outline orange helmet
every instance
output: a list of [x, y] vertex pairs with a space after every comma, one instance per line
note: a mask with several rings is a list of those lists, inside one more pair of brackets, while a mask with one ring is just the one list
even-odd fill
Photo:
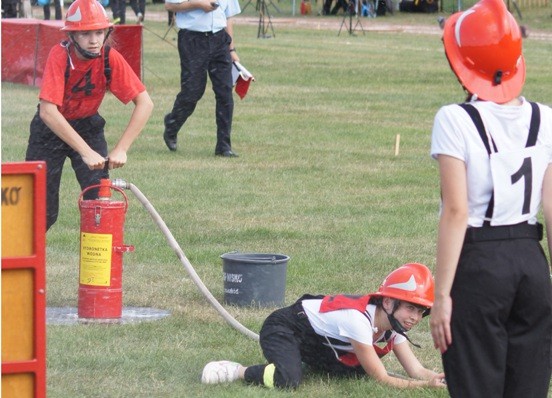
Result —
[[65, 25], [61, 30], [68, 31], [87, 31], [105, 29], [111, 27], [112, 25], [104, 8], [97, 0], [75, 0], [70, 6], [66, 15]]
[[444, 28], [443, 39], [445, 52], [452, 69], [465, 89], [480, 99], [504, 104], [519, 95], [525, 80], [525, 64], [522, 52], [522, 38], [520, 29], [514, 18], [507, 10], [503, 0], [482, 0], [464, 12], [454, 14], [446, 20]]
[[383, 282], [376, 293], [371, 296], [380, 296], [393, 298], [430, 308], [432, 307], [434, 300], [434, 280], [430, 271], [425, 265], [418, 263], [407, 263], [390, 273]]

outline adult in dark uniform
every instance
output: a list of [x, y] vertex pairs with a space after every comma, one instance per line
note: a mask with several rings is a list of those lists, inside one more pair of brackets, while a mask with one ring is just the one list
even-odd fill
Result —
[[2, 18], [17, 18], [18, 16], [18, 7], [19, 1], [17, 0], [1, 0]]
[[175, 22], [178, 29], [178, 47], [181, 67], [180, 90], [176, 97], [171, 111], [165, 115], [163, 139], [170, 151], [177, 151], [177, 136], [181, 128], [192, 114], [205, 91], [208, 77], [211, 81], [216, 103], [215, 111], [217, 131], [216, 136], [215, 155], [230, 158], [239, 156], [232, 150], [231, 139], [231, 132], [234, 106], [232, 90], [233, 86], [232, 73], [233, 62], [240, 62], [233, 40], [233, 17], [241, 12], [238, 0], [193, 0], [166, 0], [165, 5], [166, 10], [175, 13]]
[[43, 7], [44, 19], [46, 20], [50, 20], [51, 18], [51, 12], [50, 7], [51, 3], [53, 2], [55, 13], [55, 20], [61, 20], [62, 18], [62, 5], [60, 1], [61, 0], [54, 0], [50, 1], [48, 0], [46, 5], [45, 3]]
[[137, 23], [142, 24], [145, 18], [146, 2], [145, 0], [129, 0], [129, 4], [131, 8], [135, 14], [137, 18]]
[[520, 28], [501, 0], [482, 0], [471, 8], [448, 18], [444, 26], [443, 39], [446, 56], [453, 71], [468, 95], [466, 103], [442, 106], [434, 120], [431, 155], [439, 162], [442, 204], [438, 231], [435, 300], [430, 323], [434, 344], [441, 352], [451, 397], [547, 397], [551, 373], [552, 307], [550, 267], [539, 241], [543, 236], [543, 226], [537, 222], [541, 205], [548, 238], [548, 247], [552, 248], [552, 108], [531, 102], [520, 96], [525, 80], [525, 65]]
[[[226, 361], [209, 362], [202, 372], [202, 383], [213, 384], [242, 379], [249, 383], [272, 388], [297, 388], [301, 382], [303, 373], [302, 362], [317, 371], [337, 377], [346, 376], [368, 375], [381, 383], [400, 388], [432, 387], [445, 388], [444, 375], [425, 368], [412, 352], [405, 333], [415, 327], [432, 306], [434, 286], [433, 278], [427, 266], [416, 263], [407, 263], [388, 275], [376, 293], [362, 296], [318, 296], [304, 295], [293, 305], [277, 310], [267, 317], [260, 332], [260, 344], [268, 363], [246, 367], [234, 362]], [[392, 351], [411, 379], [398, 378], [387, 374], [381, 357]]]

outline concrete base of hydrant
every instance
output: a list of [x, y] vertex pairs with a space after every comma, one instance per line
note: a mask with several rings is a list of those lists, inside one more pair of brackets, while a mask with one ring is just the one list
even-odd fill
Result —
[[79, 318], [77, 308], [67, 307], [46, 307], [46, 323], [49, 325], [62, 325], [85, 324], [122, 324], [137, 323], [162, 319], [170, 315], [170, 312], [158, 309], [141, 307], [122, 307], [122, 318], [113, 319], [83, 318]]

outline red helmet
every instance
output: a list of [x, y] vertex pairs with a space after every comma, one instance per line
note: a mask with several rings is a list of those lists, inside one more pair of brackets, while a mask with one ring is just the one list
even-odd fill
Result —
[[65, 25], [61, 30], [68, 31], [87, 31], [105, 29], [111, 27], [112, 25], [104, 8], [97, 0], [75, 0], [70, 6], [66, 15]]
[[376, 293], [371, 296], [381, 296], [393, 298], [430, 308], [432, 307], [434, 300], [434, 280], [430, 271], [425, 265], [417, 263], [407, 263], [390, 273], [383, 282]]
[[520, 29], [514, 18], [507, 10], [503, 0], [482, 0], [464, 12], [454, 14], [446, 20], [444, 28], [443, 39], [445, 51], [451, 67], [462, 85], [472, 94], [476, 94], [479, 99], [502, 103], [508, 102], [519, 95], [525, 80], [525, 64], [522, 52], [522, 38]]

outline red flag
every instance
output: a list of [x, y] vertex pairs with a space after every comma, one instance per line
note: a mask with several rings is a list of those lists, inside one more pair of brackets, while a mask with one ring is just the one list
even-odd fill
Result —
[[235, 87], [235, 91], [242, 100], [245, 97], [247, 93], [252, 79], [250, 78], [246, 80], [240, 75], [237, 80]]
[[238, 62], [233, 62], [233, 68], [232, 73], [235, 90], [241, 100], [245, 97], [248, 91], [251, 81], [254, 81], [255, 79], [251, 73], [242, 65]]

